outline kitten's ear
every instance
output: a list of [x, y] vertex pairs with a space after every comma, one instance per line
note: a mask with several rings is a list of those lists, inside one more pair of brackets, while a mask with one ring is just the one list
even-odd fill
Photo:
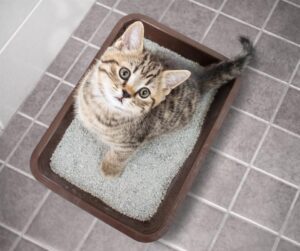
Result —
[[128, 27], [121, 37], [117, 40], [114, 46], [121, 50], [133, 51], [136, 50], [142, 52], [143, 48], [144, 32], [144, 27], [141, 21], [136, 21]]
[[186, 70], [167, 70], [163, 72], [162, 80], [166, 87], [171, 90], [172, 89], [173, 89], [182, 83], [190, 77], [191, 73], [190, 71]]

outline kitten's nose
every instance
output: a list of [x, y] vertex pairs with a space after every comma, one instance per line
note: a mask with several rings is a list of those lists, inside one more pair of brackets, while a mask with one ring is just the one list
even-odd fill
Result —
[[122, 92], [123, 98], [128, 98], [132, 96], [127, 92], [127, 91], [123, 89]]

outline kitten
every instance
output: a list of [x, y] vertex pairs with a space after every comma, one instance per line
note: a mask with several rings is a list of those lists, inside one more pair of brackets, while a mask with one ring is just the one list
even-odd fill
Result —
[[124, 168], [127, 160], [142, 143], [152, 138], [184, 126], [190, 121], [201, 95], [205, 89], [217, 88], [238, 76], [249, 62], [253, 52], [253, 47], [248, 39], [241, 37], [240, 41], [243, 47], [243, 52], [237, 58], [214, 65], [206, 69], [198, 82], [188, 80], [191, 74], [188, 70], [170, 70], [155, 56], [143, 48], [144, 28], [142, 23], [138, 21], [129, 26], [123, 34], [112, 46], [108, 48], [102, 56], [81, 81], [76, 96], [76, 113], [79, 119], [86, 128], [97, 136], [110, 147], [99, 167], [102, 173], [106, 177], [120, 176]]

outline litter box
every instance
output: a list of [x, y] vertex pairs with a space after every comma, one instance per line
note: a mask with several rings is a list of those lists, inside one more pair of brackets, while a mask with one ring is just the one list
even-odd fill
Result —
[[[70, 95], [33, 152], [31, 159], [31, 170], [36, 179], [58, 194], [101, 220], [134, 239], [143, 242], [149, 242], [157, 240], [166, 232], [172, 221], [180, 205], [184, 200], [196, 177], [214, 139], [237, 93], [240, 84], [239, 78], [225, 85], [217, 91], [208, 111], [201, 130], [193, 149], [176, 175], [171, 182], [166, 192], [164, 199], [160, 204], [156, 212], [149, 220], [143, 221], [131, 218], [115, 210], [106, 204], [101, 200], [84, 191], [53, 172], [50, 166], [51, 158], [54, 152], [74, 118], [73, 108], [74, 100], [74, 91]], [[132, 14], [122, 18], [116, 25], [100, 49], [94, 60], [100, 57], [106, 49], [109, 46], [121, 35], [130, 24], [138, 20], [143, 22], [145, 30], [145, 38], [154, 42], [177, 53], [186, 58], [196, 62], [204, 67], [222, 60], [227, 59], [218, 53], [198, 43], [144, 15], [136, 14]]]

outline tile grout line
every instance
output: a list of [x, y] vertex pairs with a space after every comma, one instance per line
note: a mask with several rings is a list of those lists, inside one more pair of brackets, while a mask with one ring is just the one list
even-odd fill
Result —
[[298, 134], [288, 130], [280, 126], [273, 123], [272, 122], [272, 127], [273, 127], [279, 130], [288, 134], [297, 138], [300, 138], [300, 135]]
[[248, 65], [247, 67], [248, 69], [261, 75], [269, 78], [273, 80], [281, 83], [285, 85], [288, 85], [288, 82], [277, 78], [271, 75], [256, 68], [252, 68], [254, 67]]
[[39, 212], [42, 207], [49, 196], [51, 192], [48, 189], [40, 202], [33, 212], [23, 229], [18, 237], [10, 249], [10, 251], [16, 250], [15, 249], [22, 238], [25, 234], [26, 232], [29, 228], [31, 224]]
[[163, 12], [159, 18], [158, 20], [160, 23], [168, 11], [175, 1], [176, 0], [171, 0], [164, 11]]
[[103, 7], [109, 10], [111, 10], [112, 7], [109, 6], [104, 4], [97, 1], [96, 0], [95, 5], [97, 5]]
[[[233, 16], [228, 14], [221, 11], [220, 14], [220, 15], [224, 16], [241, 24], [243, 24], [254, 29], [258, 31], [258, 33], [255, 39], [255, 40], [259, 40], [259, 39], [263, 32], [271, 36], [279, 39], [293, 45], [297, 47], [300, 47], [300, 44], [299, 44], [272, 32], [265, 30], [264, 24], [267, 25], [265, 23], [260, 27], [253, 25]], [[199, 6], [214, 12], [217, 12], [217, 10], [200, 3], [197, 2], [193, 0], [186, 0], [193, 3], [194, 3]], [[254, 41], [254, 46], [257, 42], [258, 41]], [[269, 18], [270, 18], [273, 13], [272, 13]], [[275, 10], [276, 6], [275, 7], [273, 11]]]
[[[22, 237], [22, 238], [31, 242], [47, 250], [55, 250], [52, 247], [44, 243], [38, 241], [30, 237], [25, 235], [25, 236]], [[0, 227], [1, 227], [15, 234], [16, 235], [21, 235], [21, 231], [15, 229], [1, 222], [0, 223]]]
[[282, 238], [284, 240], [288, 241], [292, 243], [298, 247], [300, 247], [300, 242], [294, 241], [296, 240], [291, 239], [288, 237], [283, 235]]
[[[264, 230], [277, 236], [279, 235], [279, 232], [276, 231], [259, 223], [244, 216], [235, 212], [231, 211], [229, 213], [230, 215], [240, 219], [259, 228]], [[226, 208], [221, 206], [202, 197], [194, 194], [190, 192], [188, 195], [193, 198], [205, 204], [222, 212], [226, 212], [227, 210]], [[294, 240], [292, 241], [298, 245], [300, 245], [297, 241]]]
[[[233, 207], [248, 176], [251, 170], [251, 166], [253, 166], [253, 164], [263, 144], [271, 126], [271, 124], [274, 120], [286, 94], [286, 92], [284, 92], [278, 103], [274, 112], [261, 138], [260, 142], [259, 142], [255, 151], [253, 155], [245, 173], [236, 191], [228, 208], [228, 210], [223, 219], [211, 243], [208, 250], [211, 251], [213, 248], [229, 216], [230, 212], [233, 208]], [[277, 0], [274, 5], [275, 6], [277, 5], [278, 1], [279, 0]], [[276, 9], [274, 8], [273, 8], [270, 13]], [[292, 75], [295, 73], [294, 71]], [[269, 14], [268, 17], [270, 16]]]
[[94, 48], [98, 50], [100, 49], [100, 47], [95, 45], [80, 38], [74, 35], [71, 35], [72, 38], [90, 47]]
[[223, 16], [224, 16], [241, 24], [243, 24], [258, 31], [261, 29], [259, 26], [256, 26], [252, 24], [242, 20], [238, 18], [224, 12], [219, 13]]
[[300, 8], [300, 5], [296, 3], [292, 2], [288, 0], [281, 0], [284, 2], [294, 6], [294, 7], [299, 8]]
[[37, 8], [39, 7], [43, 0], [39, 0], [31, 10], [29, 13], [18, 27], [13, 33], [2, 47], [0, 50], [0, 56], [4, 51], [7, 47], [8, 47], [11, 42], [16, 36], [23, 27], [34, 13]]
[[258, 116], [247, 111], [237, 107], [233, 105], [231, 105], [230, 109], [234, 110], [250, 117], [260, 122], [267, 124], [269, 123], [269, 121], [262, 118]]
[[215, 9], [211, 7], [201, 3], [194, 0], [185, 0], [188, 1], [197, 5], [213, 12], [218, 12], [218, 9], [220, 8], [216, 9]]
[[158, 240], [158, 242], [170, 248], [175, 250], [176, 251], [187, 251], [187, 250], [183, 248], [178, 246], [175, 244], [171, 242], [161, 238], [161, 239]]
[[[279, 35], [264, 29], [264, 26], [260, 27], [253, 25], [249, 23], [238, 18], [223, 12], [222, 13], [222, 9], [220, 12], [220, 15], [224, 16], [241, 24], [243, 24], [258, 31], [259, 31], [255, 40], [258, 40], [261, 35], [260, 33], [265, 33], [269, 35], [279, 39], [293, 45], [297, 47], [300, 47], [300, 45], [295, 42], [292, 41]], [[218, 12], [217, 10], [200, 3], [197, 2], [193, 0], [187, 0], [199, 6], [209, 10], [213, 12]], [[273, 14], [272, 12], [271, 16]], [[275, 10], [276, 6], [274, 9]]]
[[282, 131], [290, 135], [300, 139], [300, 134], [293, 132], [276, 124], [273, 123], [275, 122], [270, 122], [258, 116], [251, 113], [240, 108], [236, 107], [232, 105], [231, 108], [232, 109], [244, 114], [254, 119], [263, 123], [269, 124], [270, 123], [271, 125], [271, 127], [273, 127]]
[[81, 249], [85, 242], [88, 238], [90, 234], [94, 228], [97, 222], [98, 221], [96, 217], [95, 216], [91, 224], [88, 228], [86, 233], [84, 234], [82, 239], [80, 241], [77, 246], [74, 250], [74, 251], [78, 251], [81, 250]]
[[[287, 185], [296, 189], [300, 188], [299, 185], [293, 183], [287, 180], [273, 174], [264, 170], [253, 165], [251, 165], [251, 169], [252, 169], [259, 172], [264, 174], [271, 178], [281, 182]], [[237, 158], [219, 150], [213, 147], [210, 148], [211, 151], [219, 154], [224, 157], [242, 165], [246, 167], [249, 166], [249, 163], [243, 161]]]
[[73, 88], [77, 85], [76, 84], [72, 84], [72, 83], [67, 81], [64, 79], [53, 74], [46, 71], [45, 70], [44, 75], [46, 75], [59, 81], [62, 83], [67, 85]]
[[[18, 114], [28, 119], [29, 120], [34, 121], [34, 118], [22, 112], [18, 111], [17, 110], [17, 114]], [[45, 128], [46, 128], [50, 127], [42, 122], [36, 120], [35, 123]]]
[[196, 194], [194, 194], [191, 190], [189, 193], [188, 191], [188, 196], [200, 202], [205, 204], [222, 212], [226, 212], [226, 208], [217, 204], [206, 199]]
[[[8, 165], [8, 163], [10, 159], [15, 152], [18, 148], [30, 130], [31, 129], [34, 122], [32, 121], [31, 121], [28, 127], [21, 136], [19, 140], [18, 140], [16, 144], [13, 148], [9, 154], [3, 162], [3, 167]], [[1, 173], [4, 168], [2, 168], [1, 170], [0, 168], [0, 173]]]
[[262, 35], [265, 30], [265, 28], [270, 19], [276, 8], [279, 2], [279, 0], [276, 0], [271, 9], [267, 17], [266, 18], [266, 19], [261, 27], [261, 28], [253, 43], [255, 46]]
[[260, 229], [264, 230], [272, 234], [277, 236], [278, 234], [278, 232], [257, 222], [253, 220], [242, 215], [232, 211], [231, 210], [230, 215], [231, 215], [244, 221], [255, 226]]
[[299, 188], [295, 195], [290, 207], [283, 223], [279, 231], [279, 234], [275, 240], [274, 244], [273, 245], [272, 251], [276, 251], [278, 247], [279, 243], [280, 240], [283, 235], [288, 223], [288, 221], [290, 217], [298, 199], [300, 193], [300, 189]]
[[123, 16], [126, 16], [128, 14], [120, 10], [115, 8], [114, 10], [113, 8], [113, 13], [115, 13], [119, 14]]
[[279, 177], [264, 170], [253, 165], [251, 165], [251, 169], [266, 175], [267, 176], [280, 182], [295, 189], [299, 189], [299, 185], [297, 185], [280, 177]]
[[25, 234], [22, 238], [39, 246], [47, 250], [48, 251], [59, 251], [55, 249], [51, 246], [42, 242], [40, 242], [31, 237], [30, 237], [26, 235]]
[[27, 173], [24, 171], [20, 169], [15, 167], [12, 165], [8, 163], [7, 162], [6, 167], [16, 172], [29, 178], [32, 180], [36, 181], [36, 180], [31, 174]]
[[215, 11], [215, 16], [213, 18], [211, 22], [205, 31], [200, 41], [202, 44], [208, 34], [212, 27], [216, 21], [221, 12], [221, 11], [225, 5], [227, 1], [228, 0], [223, 0], [222, 4], [220, 6], [216, 12]]
[[292, 41], [280, 36], [281, 35], [278, 35], [269, 31], [264, 29], [262, 33], [268, 34], [269, 35], [280, 40], [284, 41], [297, 47], [300, 48], [300, 44], [297, 43]]
[[210, 146], [210, 150], [213, 152], [217, 153], [221, 155], [238, 163], [245, 166], [246, 168], [249, 164], [249, 163], [239, 159], [233, 156], [218, 149], [212, 146], [211, 148]]
[[300, 87], [296, 86], [293, 84], [291, 84], [290, 87], [291, 88], [295, 90], [300, 91]]
[[[112, 7], [106, 8], [109, 10], [108, 12], [103, 19], [99, 24], [98, 26], [90, 37], [87, 41], [78, 37], [74, 35], [74, 32], [71, 36], [72, 38], [77, 40], [80, 41], [85, 44], [84, 50], [88, 47], [86, 46], [96, 47], [96, 49], [100, 49], [101, 48], [96, 45], [94, 45], [93, 46], [92, 41], [99, 30], [109, 17], [114, 11], [116, 7], [120, 2], [122, 0], [117, 0]], [[95, 4], [103, 7], [100, 3], [96, 2]], [[64, 77], [65, 79], [65, 76]]]

